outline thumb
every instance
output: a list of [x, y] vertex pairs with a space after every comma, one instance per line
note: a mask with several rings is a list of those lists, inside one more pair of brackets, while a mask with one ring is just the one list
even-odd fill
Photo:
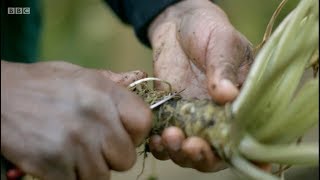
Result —
[[100, 72], [106, 77], [112, 81], [118, 84], [123, 86], [127, 86], [131, 83], [137, 80], [147, 77], [147, 73], [138, 70], [134, 71], [125, 72], [117, 73], [107, 70], [97, 70]]
[[211, 96], [216, 103], [220, 104], [224, 104], [228, 102], [232, 101], [237, 97], [239, 93], [239, 89], [237, 87], [236, 82], [232, 81], [234, 74], [233, 69], [228, 66], [224, 66], [226, 67], [220, 67], [216, 69], [218, 70], [209, 70], [207, 74], [208, 80], [208, 88], [210, 96]]
[[234, 30], [230, 30], [232, 31], [226, 31], [219, 33], [219, 32], [209, 40], [208, 49], [206, 59], [206, 74], [208, 79], [207, 84], [209, 93], [215, 102], [219, 104], [224, 104], [228, 102], [232, 101], [238, 96], [239, 92], [238, 88], [242, 82], [239, 82], [239, 74], [241, 74], [241, 67], [243, 63], [247, 61], [248, 57], [248, 51], [250, 55], [251, 48], [249, 43], [241, 34]]

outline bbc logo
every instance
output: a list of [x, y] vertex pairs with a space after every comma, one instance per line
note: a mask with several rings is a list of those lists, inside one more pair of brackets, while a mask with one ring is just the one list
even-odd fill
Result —
[[30, 7], [8, 7], [8, 14], [30, 14]]

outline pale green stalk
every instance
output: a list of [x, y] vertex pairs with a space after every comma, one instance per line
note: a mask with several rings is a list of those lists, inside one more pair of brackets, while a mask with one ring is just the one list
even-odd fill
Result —
[[291, 165], [293, 164], [298, 165], [296, 164], [309, 165], [317, 165], [319, 159], [318, 154], [319, 148], [318, 144], [314, 144], [308, 145], [304, 144], [298, 145], [292, 144], [294, 145], [266, 145], [262, 144], [255, 140], [248, 135], [244, 137], [239, 145], [239, 150], [242, 155], [249, 160], [253, 160], [261, 162], [267, 162], [272, 163], [287, 164]]
[[[232, 105], [232, 112], [235, 118], [235, 123], [232, 124], [230, 140], [230, 144], [224, 147], [227, 155], [229, 155], [231, 165], [237, 170], [254, 179], [279, 179], [258, 169], [245, 159], [263, 162], [286, 164], [301, 164], [316, 165], [319, 159], [318, 146], [312, 145], [289, 145], [288, 143], [293, 141], [304, 133], [318, 121], [318, 79], [311, 82], [306, 85], [294, 99], [293, 96], [298, 86], [306, 66], [309, 62], [314, 52], [318, 47], [318, 34], [319, 14], [318, 1], [314, 0], [302, 0], [294, 11], [292, 11], [278, 27], [257, 55], [241, 92], [239, 96]], [[314, 98], [315, 102], [309, 102]], [[286, 144], [274, 144], [284, 142]]]
[[245, 130], [250, 119], [246, 117], [255, 106], [255, 104], [259, 98], [259, 94], [257, 92], [259, 89], [258, 83], [263, 75], [264, 74], [259, 72], [264, 72], [268, 65], [268, 63], [271, 57], [276, 45], [279, 41], [284, 29], [286, 25], [290, 19], [290, 16], [287, 16], [278, 27], [272, 35], [271, 38], [274, 40], [270, 41], [271, 40], [267, 41], [261, 51], [257, 56], [252, 66], [244, 84], [240, 93], [236, 100], [231, 104], [232, 114], [236, 115], [235, 124], [232, 129], [233, 137], [238, 138], [236, 139], [241, 139], [241, 135]]
[[254, 109], [251, 107], [255, 107], [256, 102], [258, 101], [261, 95], [258, 94], [261, 78], [264, 74], [265, 70], [268, 66], [268, 62], [270, 61], [273, 52], [280, 39], [283, 32], [292, 15], [292, 12], [291, 15], [286, 17], [284, 21], [280, 24], [271, 37], [272, 40], [267, 41], [264, 46], [258, 54], [252, 66], [240, 93], [239, 95], [232, 105], [232, 113], [236, 115], [237, 121], [238, 123], [234, 126], [236, 130], [234, 131], [235, 137], [240, 137], [238, 133], [242, 132], [250, 122], [250, 119], [246, 117]]
[[278, 180], [280, 179], [275, 176], [270, 174], [258, 168], [251, 163], [249, 162], [238, 154], [235, 154], [231, 157], [230, 162], [236, 172], [240, 172], [242, 176], [243, 175], [247, 177], [243, 179], [249, 180], [248, 179], [248, 178], [254, 180]]
[[298, 93], [288, 107], [286, 111], [279, 112], [263, 127], [254, 133], [253, 136], [258, 140], [262, 142], [271, 143], [286, 143], [291, 142], [304, 134], [305, 131], [311, 127], [317, 124], [319, 117], [318, 115], [319, 111], [319, 100], [318, 102], [319, 94], [319, 81], [317, 78], [306, 83]]
[[313, 0], [306, 0], [301, 2], [286, 20], [282, 22], [258, 54], [251, 70], [245, 83], [242, 91], [237, 99], [232, 105], [232, 109], [238, 121], [236, 128], [249, 126], [248, 130], [252, 129], [257, 130], [265, 125], [268, 121], [277, 111], [284, 110], [285, 106], [289, 103], [303, 73], [305, 65], [311, 57], [314, 51], [318, 46], [318, 12], [317, 1]]
[[[250, 119], [250, 125], [249, 129], [259, 130], [259, 127], [263, 127], [269, 120], [274, 113], [278, 111], [283, 111], [285, 107], [290, 101], [295, 90], [298, 85], [304, 70], [305, 65], [311, 57], [313, 50], [311, 47], [316, 48], [318, 43], [316, 38], [317, 34], [312, 33], [317, 27], [311, 25], [316, 25], [316, 23], [312, 23], [312, 18], [309, 17], [309, 21], [304, 21], [308, 23], [299, 24], [300, 28], [296, 27], [290, 27], [297, 30], [293, 35], [300, 31], [302, 34], [296, 37], [292, 36], [290, 37], [286, 37], [284, 32], [283, 38], [290, 38], [282, 47], [280, 40], [279, 46], [275, 47], [278, 51], [282, 49], [282, 54], [275, 52], [274, 58], [272, 58], [274, 62], [269, 63], [270, 68], [268, 68], [265, 74], [263, 86], [259, 94], [262, 94], [259, 99], [255, 107], [250, 113], [249, 119], [252, 118], [252, 122]], [[289, 44], [293, 47], [294, 48], [290, 48]], [[292, 31], [288, 31], [288, 33], [292, 33]], [[290, 39], [294, 39], [294, 41], [290, 41]], [[298, 46], [301, 49], [297, 49]], [[283, 61], [283, 59], [288, 61]]]
[[[301, 27], [301, 33], [305, 33], [305, 34], [294, 38], [296, 39], [293, 50], [289, 48], [283, 51], [292, 55], [287, 57], [290, 59], [294, 59], [289, 63], [279, 63], [274, 66], [276, 68], [271, 68], [270, 72], [266, 73], [265, 80], [266, 78], [265, 87], [271, 87], [269, 96], [264, 94], [255, 107], [256, 113], [252, 113], [252, 117], [263, 117], [264, 120], [259, 121], [258, 120], [256, 124], [262, 127], [269, 122], [269, 116], [274, 114], [278, 111], [283, 111], [290, 102], [303, 74], [305, 66], [309, 61], [314, 51], [317, 47], [318, 43], [318, 34], [316, 33], [318, 28], [317, 24], [315, 20], [309, 16], [309, 21], [306, 21], [300, 25]], [[262, 114], [258, 111], [262, 107], [261, 111], [266, 110]], [[302, 46], [299, 50], [296, 46]], [[281, 62], [279, 59], [283, 57], [280, 55], [278, 61]], [[276, 47], [279, 48], [285, 49], [285, 47]], [[255, 129], [259, 129], [259, 127], [255, 127]], [[312, 34], [307, 34], [308, 31]], [[269, 93], [268, 89], [265, 90]], [[292, 53], [289, 51], [293, 51]]]

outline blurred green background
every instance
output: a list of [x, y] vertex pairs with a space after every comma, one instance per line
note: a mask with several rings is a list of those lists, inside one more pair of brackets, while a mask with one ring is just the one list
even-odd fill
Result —
[[[72, 0], [43, 0], [44, 27], [41, 50], [41, 59], [48, 60], [63, 60], [72, 62], [83, 66], [97, 68], [105, 68], [117, 71], [123, 71], [140, 69], [152, 74], [152, 51], [140, 44], [137, 40], [132, 29], [128, 26], [122, 24], [105, 3], [101, 0], [77, 0], [77, 4]], [[254, 45], [261, 41], [265, 28], [273, 12], [281, 0], [243, 0], [239, 1], [231, 0], [216, 0], [217, 3], [226, 11], [235, 27], [246, 36]], [[290, 0], [279, 18], [285, 14], [296, 4], [297, 0]]]
[[[43, 22], [44, 26], [41, 44], [41, 59], [46, 60], [62, 60], [67, 61], [87, 67], [94, 68], [102, 68], [109, 69], [116, 72], [140, 69], [152, 76], [152, 51], [139, 43], [130, 27], [123, 24], [118, 19], [104, 2], [100, 0], [43, 0]], [[261, 40], [267, 24], [272, 14], [281, 0], [216, 0], [215, 2], [226, 11], [233, 25], [241, 32], [256, 46]], [[181, 179], [189, 180], [194, 179], [221, 179], [225, 180], [238, 179], [230, 170], [225, 170], [218, 173], [210, 174], [203, 174], [193, 170], [180, 168], [169, 161], [163, 162], [157, 161], [155, 166], [160, 179], [172, 180]], [[297, 169], [292, 169], [288, 175], [289, 179], [318, 179], [318, 172], [317, 168], [299, 168]], [[141, 168], [141, 156], [133, 169], [125, 173], [113, 173], [113, 180], [130, 179], [135, 179]], [[278, 18], [278, 22], [295, 6], [298, 0], [290, 0]], [[149, 155], [144, 175], [141, 179], [145, 179], [152, 171], [155, 162]], [[317, 127], [311, 134], [309, 139], [319, 139], [317, 134], [318, 130]]]

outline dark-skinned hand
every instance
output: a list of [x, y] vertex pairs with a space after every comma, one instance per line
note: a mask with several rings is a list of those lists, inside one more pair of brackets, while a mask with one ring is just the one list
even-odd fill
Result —
[[32, 175], [41, 179], [52, 180], [62, 179], [67, 180], [79, 179], [84, 180], [92, 179], [99, 180], [109, 179], [111, 170], [122, 171], [127, 170], [134, 164], [136, 157], [135, 147], [145, 139], [151, 127], [151, 113], [148, 106], [138, 97], [123, 87], [136, 80], [146, 76], [146, 74], [139, 71], [117, 74], [109, 71], [89, 69], [63, 62], [46, 62], [30, 64], [9, 63], [1, 60], [1, 154], [25, 173]]
[[[149, 27], [149, 37], [153, 49], [154, 59], [154, 72], [156, 77], [163, 79], [171, 83], [174, 89], [178, 91], [185, 89], [181, 95], [187, 98], [195, 97], [201, 99], [207, 98], [212, 100], [219, 104], [223, 104], [233, 101], [239, 93], [239, 89], [244, 81], [248, 72], [253, 59], [252, 49], [249, 41], [231, 25], [226, 14], [217, 6], [208, 0], [184, 0], [169, 7], [156, 18]], [[170, 158], [177, 164], [183, 167], [187, 167], [194, 168], [200, 171], [207, 172], [217, 171], [225, 167], [212, 151], [209, 144], [203, 139], [196, 137], [192, 137], [186, 138], [183, 133], [179, 128], [171, 127], [163, 131], [162, 136], [152, 136], [149, 146], [152, 152], [155, 157], [162, 160]], [[161, 89], [165, 87], [158, 83], [157, 88]]]

